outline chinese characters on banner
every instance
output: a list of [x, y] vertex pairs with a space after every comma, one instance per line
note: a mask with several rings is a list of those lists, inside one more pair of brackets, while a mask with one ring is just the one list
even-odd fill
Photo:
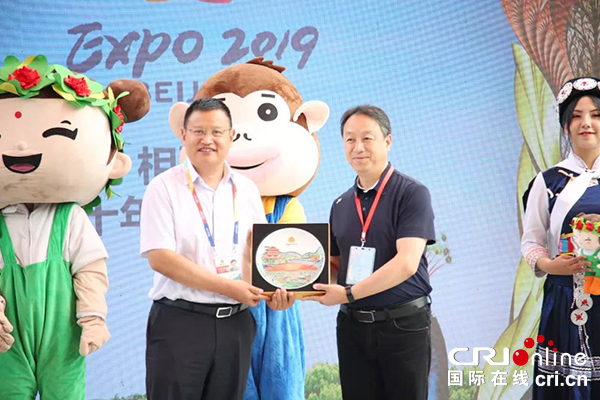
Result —
[[[118, 198], [114, 198], [106, 205], [107, 209], [101, 206], [96, 207], [90, 217], [99, 235], [102, 236], [103, 230], [103, 218], [120, 218], [119, 222], [121, 227], [139, 227], [139, 221], [142, 199], [129, 195], [120, 197], [125, 199], [120, 208], [115, 208], [114, 204]], [[176, 165], [179, 149], [172, 147], [158, 147], [150, 149], [148, 146], [143, 146], [141, 153], [137, 153], [137, 159], [141, 161], [138, 170], [138, 176], [141, 176], [144, 186], [148, 185], [151, 179], [163, 172]]]

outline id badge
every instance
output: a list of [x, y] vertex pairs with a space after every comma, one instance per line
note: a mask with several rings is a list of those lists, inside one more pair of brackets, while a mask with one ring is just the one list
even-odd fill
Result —
[[371, 275], [373, 272], [375, 260], [376, 249], [372, 247], [351, 246], [347, 271], [346, 284], [354, 285], [358, 283]]
[[241, 270], [238, 264], [238, 259], [237, 254], [231, 254], [227, 255], [216, 255], [215, 260], [216, 272], [221, 276], [228, 279], [237, 280], [241, 279]]

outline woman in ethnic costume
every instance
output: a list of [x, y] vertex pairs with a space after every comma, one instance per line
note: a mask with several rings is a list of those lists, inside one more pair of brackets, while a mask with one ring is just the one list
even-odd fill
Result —
[[[533, 398], [538, 400], [559, 399], [580, 400], [600, 397], [600, 297], [584, 293], [584, 273], [590, 271], [588, 262], [584, 256], [575, 256], [571, 224], [579, 213], [600, 214], [600, 126], [600, 82], [597, 78], [575, 78], [564, 85], [558, 95], [559, 118], [567, 154], [565, 159], [553, 167], [537, 175], [530, 185], [524, 196], [525, 213], [521, 246], [522, 253], [537, 277], [546, 277], [539, 332], [544, 338], [535, 351], [542, 358], [534, 364]], [[582, 352], [586, 357], [580, 355], [577, 363], [574, 356]]]

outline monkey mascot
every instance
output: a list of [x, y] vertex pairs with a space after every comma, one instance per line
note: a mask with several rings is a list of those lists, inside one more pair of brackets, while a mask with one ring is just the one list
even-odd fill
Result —
[[108, 286], [106, 264], [107, 254], [103, 244], [85, 212], [100, 204], [99, 194], [103, 189], [110, 198], [112, 189], [131, 168], [131, 159], [123, 153], [122, 124], [142, 118], [149, 111], [149, 94], [142, 83], [128, 80], [114, 81], [105, 91], [102, 85], [59, 65], [48, 65], [46, 57], [39, 55], [21, 61], [12, 56], [6, 57], [0, 71], [0, 199], [0, 400], [34, 400], [38, 392], [42, 400], [85, 400], [85, 357], [102, 347], [110, 337], [106, 324], [107, 307], [105, 297]]
[[[316, 132], [328, 121], [329, 107], [322, 101], [303, 101], [297, 89], [282, 73], [285, 68], [275, 65], [270, 61], [265, 61], [260, 57], [243, 64], [228, 67], [212, 75], [199, 90], [194, 99], [211, 97], [222, 100], [230, 109], [236, 134], [227, 159], [232, 169], [252, 179], [260, 191], [268, 223], [305, 223], [306, 219], [302, 205], [296, 197], [308, 186], [316, 174], [320, 160], [320, 149]], [[257, 331], [252, 351], [252, 362], [244, 400], [304, 400], [305, 348], [298, 302], [286, 311], [272, 311], [262, 302], [252, 310], [257, 326]], [[178, 134], [182, 125], [187, 103], [177, 103], [171, 108], [170, 121], [172, 130]]]

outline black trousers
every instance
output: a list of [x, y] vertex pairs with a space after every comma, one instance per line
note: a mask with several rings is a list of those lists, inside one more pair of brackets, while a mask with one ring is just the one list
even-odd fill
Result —
[[431, 318], [430, 309], [428, 305], [407, 317], [372, 323], [363, 323], [352, 319], [347, 315], [340, 311], [337, 318], [337, 342], [343, 400], [386, 399], [427, 400], [428, 391], [428, 381], [431, 357], [430, 322]]
[[251, 348], [256, 330], [254, 319], [248, 309], [227, 318], [218, 319], [214, 317], [154, 302], [150, 312], [147, 331], [146, 370], [146, 386], [148, 400], [242, 400], [251, 360]]

